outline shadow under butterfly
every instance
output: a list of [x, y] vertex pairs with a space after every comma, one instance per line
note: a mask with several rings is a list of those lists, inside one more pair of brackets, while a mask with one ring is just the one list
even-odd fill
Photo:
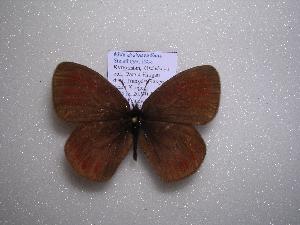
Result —
[[77, 126], [70, 136], [65, 145], [65, 156], [75, 171], [80, 175], [95, 181], [104, 181], [110, 179], [121, 162], [133, 146], [135, 160], [137, 145], [139, 145], [157, 174], [165, 181], [176, 181], [193, 174], [200, 166], [205, 156], [206, 148], [204, 141], [193, 125], [202, 125], [212, 120], [217, 113], [220, 99], [220, 81], [218, 73], [214, 67], [205, 65], [192, 68], [179, 73], [164, 83], [147, 98], [140, 109], [135, 104], [131, 109], [128, 102], [119, 91], [100, 74], [85, 66], [70, 62], [63, 62], [58, 65], [54, 73], [52, 86], [54, 107], [58, 116], [65, 121], [77, 124]]

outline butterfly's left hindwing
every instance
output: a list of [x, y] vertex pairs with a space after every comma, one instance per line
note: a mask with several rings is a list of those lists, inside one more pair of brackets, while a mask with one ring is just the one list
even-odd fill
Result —
[[66, 157], [77, 173], [92, 180], [99, 181], [104, 181], [110, 179], [125, 156], [126, 156], [132, 145], [132, 134], [126, 130], [126, 124], [114, 121], [108, 122], [95, 122], [82, 125], [75, 129], [66, 143], [65, 150]]

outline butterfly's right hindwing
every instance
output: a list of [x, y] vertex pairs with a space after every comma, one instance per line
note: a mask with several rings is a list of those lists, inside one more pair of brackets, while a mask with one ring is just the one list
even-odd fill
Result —
[[146, 127], [141, 131], [140, 140], [140, 145], [151, 164], [154, 169], [161, 178], [166, 181], [176, 181], [194, 173], [200, 165], [205, 157], [206, 151], [205, 143], [195, 128], [189, 125], [171, 123], [167, 122], [157, 122], [153, 121], [149, 122], [146, 121], [144, 125]]

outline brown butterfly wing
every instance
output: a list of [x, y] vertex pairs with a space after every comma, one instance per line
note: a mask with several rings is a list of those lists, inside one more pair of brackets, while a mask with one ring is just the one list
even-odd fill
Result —
[[123, 124], [118, 121], [112, 122], [94, 122], [81, 125], [73, 131], [73, 132], [66, 143], [65, 150], [66, 157], [77, 173], [92, 180], [99, 181], [104, 181], [110, 179], [123, 159], [127, 154], [132, 145], [132, 138], [131, 133], [126, 130], [126, 124]]
[[140, 138], [140, 144], [145, 154], [156, 171], [163, 180], [170, 181], [176, 181], [192, 174], [199, 168], [205, 156], [206, 150], [205, 143], [199, 134], [192, 124], [204, 124], [210, 121], [215, 115], [218, 109], [220, 97], [220, 81], [217, 71], [211, 66], [200, 66], [182, 72], [177, 75], [166, 82], [146, 99], [143, 105], [142, 110], [145, 119]]
[[210, 121], [215, 115], [218, 109], [220, 98], [220, 81], [218, 73], [214, 67], [207, 65], [196, 67], [184, 71], [178, 74], [166, 82], [154, 92], [146, 99], [143, 105], [142, 110], [146, 119], [149, 120], [174, 122], [192, 124], [204, 124]]
[[66, 143], [65, 148], [66, 157], [77, 173], [92, 180], [104, 181], [111, 177], [124, 157], [132, 146], [132, 138], [129, 132], [128, 121], [125, 116], [130, 110], [129, 104], [119, 91], [98, 73], [82, 65], [70, 62], [65, 62], [58, 65], [54, 73], [53, 80], [53, 97], [54, 107], [59, 117], [66, 121], [80, 124], [73, 132]]
[[57, 66], [53, 76], [52, 89], [53, 87], [53, 97], [54, 107], [59, 117], [68, 122], [83, 122], [100, 120], [103, 121], [112, 120], [121, 118], [123, 114], [129, 111], [129, 104], [119, 91], [103, 77], [99, 74], [91, 69], [82, 65], [70, 62], [63, 62]]
[[178, 124], [166, 122], [157, 122], [153, 121], [149, 122], [146, 121], [140, 136], [140, 141], [139, 143], [148, 159], [159, 176], [166, 181], [175, 181], [183, 178], [195, 172], [202, 162], [205, 156], [206, 150], [205, 143], [195, 128], [190, 125]]

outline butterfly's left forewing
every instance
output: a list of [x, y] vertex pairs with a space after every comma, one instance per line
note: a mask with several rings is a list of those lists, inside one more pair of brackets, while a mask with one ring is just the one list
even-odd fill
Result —
[[73, 62], [63, 62], [58, 65], [54, 73], [52, 83], [54, 107], [57, 114], [60, 118], [68, 122], [79, 123], [83, 122], [115, 120], [121, 118], [124, 114], [130, 110], [128, 102], [116, 88], [98, 73], [87, 67]]

